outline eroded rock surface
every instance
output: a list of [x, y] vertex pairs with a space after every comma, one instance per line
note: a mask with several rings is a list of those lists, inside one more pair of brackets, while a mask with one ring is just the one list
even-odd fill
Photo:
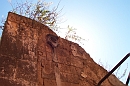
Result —
[[[87, 52], [81, 47], [77, 44], [59, 37], [51, 30], [46, 26], [42, 24], [30, 19], [13, 13], [9, 13], [8, 16], [2, 36], [2, 37], [0, 45], [0, 86], [96, 86], [100, 79], [105, 76], [108, 72], [100, 66], [93, 61], [93, 60]], [[124, 86], [124, 84], [117, 79], [114, 75], [111, 75], [110, 77], [103, 82], [101, 86]]]

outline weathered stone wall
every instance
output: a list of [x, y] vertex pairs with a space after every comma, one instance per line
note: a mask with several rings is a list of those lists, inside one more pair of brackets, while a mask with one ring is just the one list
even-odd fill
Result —
[[[97, 84], [103, 76], [107, 74], [107, 71], [93, 61], [93, 60], [89, 55], [89, 54], [85, 52], [83, 48], [82, 48], [77, 44], [64, 39], [59, 37], [51, 30], [46, 26], [28, 18], [16, 14], [10, 13], [9, 12], [8, 16], [2, 36], [2, 38], [0, 46], [0, 86], [96, 86]], [[102, 86], [125, 86], [113, 75], [112, 75], [102, 83]]]

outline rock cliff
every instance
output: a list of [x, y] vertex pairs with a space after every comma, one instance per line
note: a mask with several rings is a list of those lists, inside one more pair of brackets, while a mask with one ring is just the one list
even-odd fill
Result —
[[[28, 18], [9, 12], [8, 15], [5, 25], [0, 45], [0, 86], [96, 86], [100, 79], [105, 76], [108, 72], [102, 67], [95, 63], [88, 53], [81, 47], [77, 44], [57, 36], [55, 33], [46, 26], [42, 24]], [[124, 84], [117, 79], [114, 75], [111, 75], [110, 77], [103, 82], [101, 86], [124, 86]]]

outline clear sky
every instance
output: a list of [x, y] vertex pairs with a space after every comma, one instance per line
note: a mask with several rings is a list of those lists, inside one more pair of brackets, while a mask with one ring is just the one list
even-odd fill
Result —
[[[63, 15], [63, 20], [65, 20], [65, 22], [58, 24], [62, 27], [66, 27], [69, 25], [77, 29], [77, 34], [83, 38], [87, 39], [89, 41], [84, 41], [84, 45], [81, 45], [90, 55], [94, 60], [96, 62], [102, 64], [106, 67], [107, 70], [111, 70], [126, 54], [130, 52], [130, 0], [62, 0], [44, 0], [46, 1], [53, 2], [53, 5], [51, 6], [56, 6], [58, 3], [60, 1], [60, 4], [59, 9], [63, 8], [61, 15], [62, 13]], [[2, 17], [4, 15], [5, 18], [9, 10], [11, 10], [11, 7], [7, 0], [1, 0], [0, 3], [0, 17]], [[128, 68], [125, 77], [121, 79], [125, 84], [126, 80], [126, 79], [130, 70], [130, 58], [128, 58], [122, 65], [119, 71], [117, 76], [121, 76], [126, 68], [128, 63]], [[14, 2], [17, 1], [15, 0], [11, 0]], [[0, 33], [1, 35], [1, 30]]]

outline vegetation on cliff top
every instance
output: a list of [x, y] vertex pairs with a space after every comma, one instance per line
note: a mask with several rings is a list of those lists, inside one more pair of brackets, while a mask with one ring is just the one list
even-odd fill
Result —
[[[12, 8], [11, 12], [27, 17], [37, 21], [48, 26], [51, 29], [58, 34], [58, 33], [64, 29], [66, 29], [65, 37], [64, 37], [65, 39], [75, 41], [79, 43], [83, 43], [80, 41], [84, 40], [86, 39], [84, 39], [78, 35], [77, 36], [76, 29], [72, 27], [71, 28], [68, 24], [67, 28], [63, 28], [58, 25], [57, 23], [59, 23], [59, 20], [61, 22], [64, 20], [60, 20], [60, 19], [61, 15], [60, 17], [63, 8], [59, 10], [58, 9], [60, 2], [56, 5], [58, 6], [52, 7], [51, 8], [52, 2], [47, 2], [40, 0], [39, 0], [36, 2], [35, 3], [28, 0], [27, 0], [24, 2], [21, 1], [21, 2], [12, 3], [11, 0], [9, 0], [9, 2]], [[1, 19], [3, 20], [1, 21], [3, 24], [0, 28], [3, 29], [4, 25], [5, 19]]]

